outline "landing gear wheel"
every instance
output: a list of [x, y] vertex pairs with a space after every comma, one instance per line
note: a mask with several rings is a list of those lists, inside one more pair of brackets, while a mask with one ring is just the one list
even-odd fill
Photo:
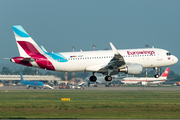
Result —
[[155, 74], [154, 77], [157, 78], [160, 76], [157, 74]]
[[107, 81], [111, 81], [112, 79], [112, 77], [110, 76], [106, 76], [105, 79]]
[[95, 82], [96, 82], [97, 78], [96, 76], [91, 76], [90, 79], [90, 81]]

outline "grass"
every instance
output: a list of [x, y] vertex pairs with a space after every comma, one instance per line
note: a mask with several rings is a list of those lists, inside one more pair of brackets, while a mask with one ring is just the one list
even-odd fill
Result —
[[[179, 119], [180, 109], [180, 91], [119, 91], [101, 91], [65, 90], [35, 90], [24, 91], [10, 91], [6, 92], [4, 91], [0, 91], [0, 119], [15, 118], [69, 118], [76, 119], [74, 118], [94, 119], [103, 118], [110, 119]], [[61, 98], [71, 98], [71, 101], [61, 101]]]

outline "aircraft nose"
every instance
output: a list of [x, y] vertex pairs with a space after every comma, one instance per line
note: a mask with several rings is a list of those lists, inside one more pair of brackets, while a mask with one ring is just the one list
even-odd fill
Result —
[[178, 62], [178, 59], [175, 55], [173, 58], [174, 64]]

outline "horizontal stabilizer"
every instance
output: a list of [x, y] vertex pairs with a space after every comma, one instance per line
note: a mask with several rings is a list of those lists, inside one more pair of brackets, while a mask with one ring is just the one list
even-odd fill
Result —
[[35, 61], [35, 59], [33, 58], [27, 57], [29, 58], [24, 58], [23, 61]]
[[10, 61], [16, 63], [14, 62], [21, 61], [30, 62], [31, 60], [31, 62], [36, 60], [35, 59], [30, 57], [13, 57], [15, 58], [11, 58]]

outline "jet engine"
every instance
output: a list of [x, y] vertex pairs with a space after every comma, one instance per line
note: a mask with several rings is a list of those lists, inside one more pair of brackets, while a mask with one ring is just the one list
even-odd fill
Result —
[[28, 89], [31, 87], [28, 85], [25, 87]]
[[133, 65], [128, 65], [124, 67], [121, 67], [117, 70], [120, 72], [124, 72], [124, 73], [132, 75], [141, 74], [143, 70], [143, 68], [141, 64], [131, 64]]
[[97, 78], [97, 77], [93, 75], [94, 76], [92, 76], [88, 79], [92, 82], [96, 82]]

